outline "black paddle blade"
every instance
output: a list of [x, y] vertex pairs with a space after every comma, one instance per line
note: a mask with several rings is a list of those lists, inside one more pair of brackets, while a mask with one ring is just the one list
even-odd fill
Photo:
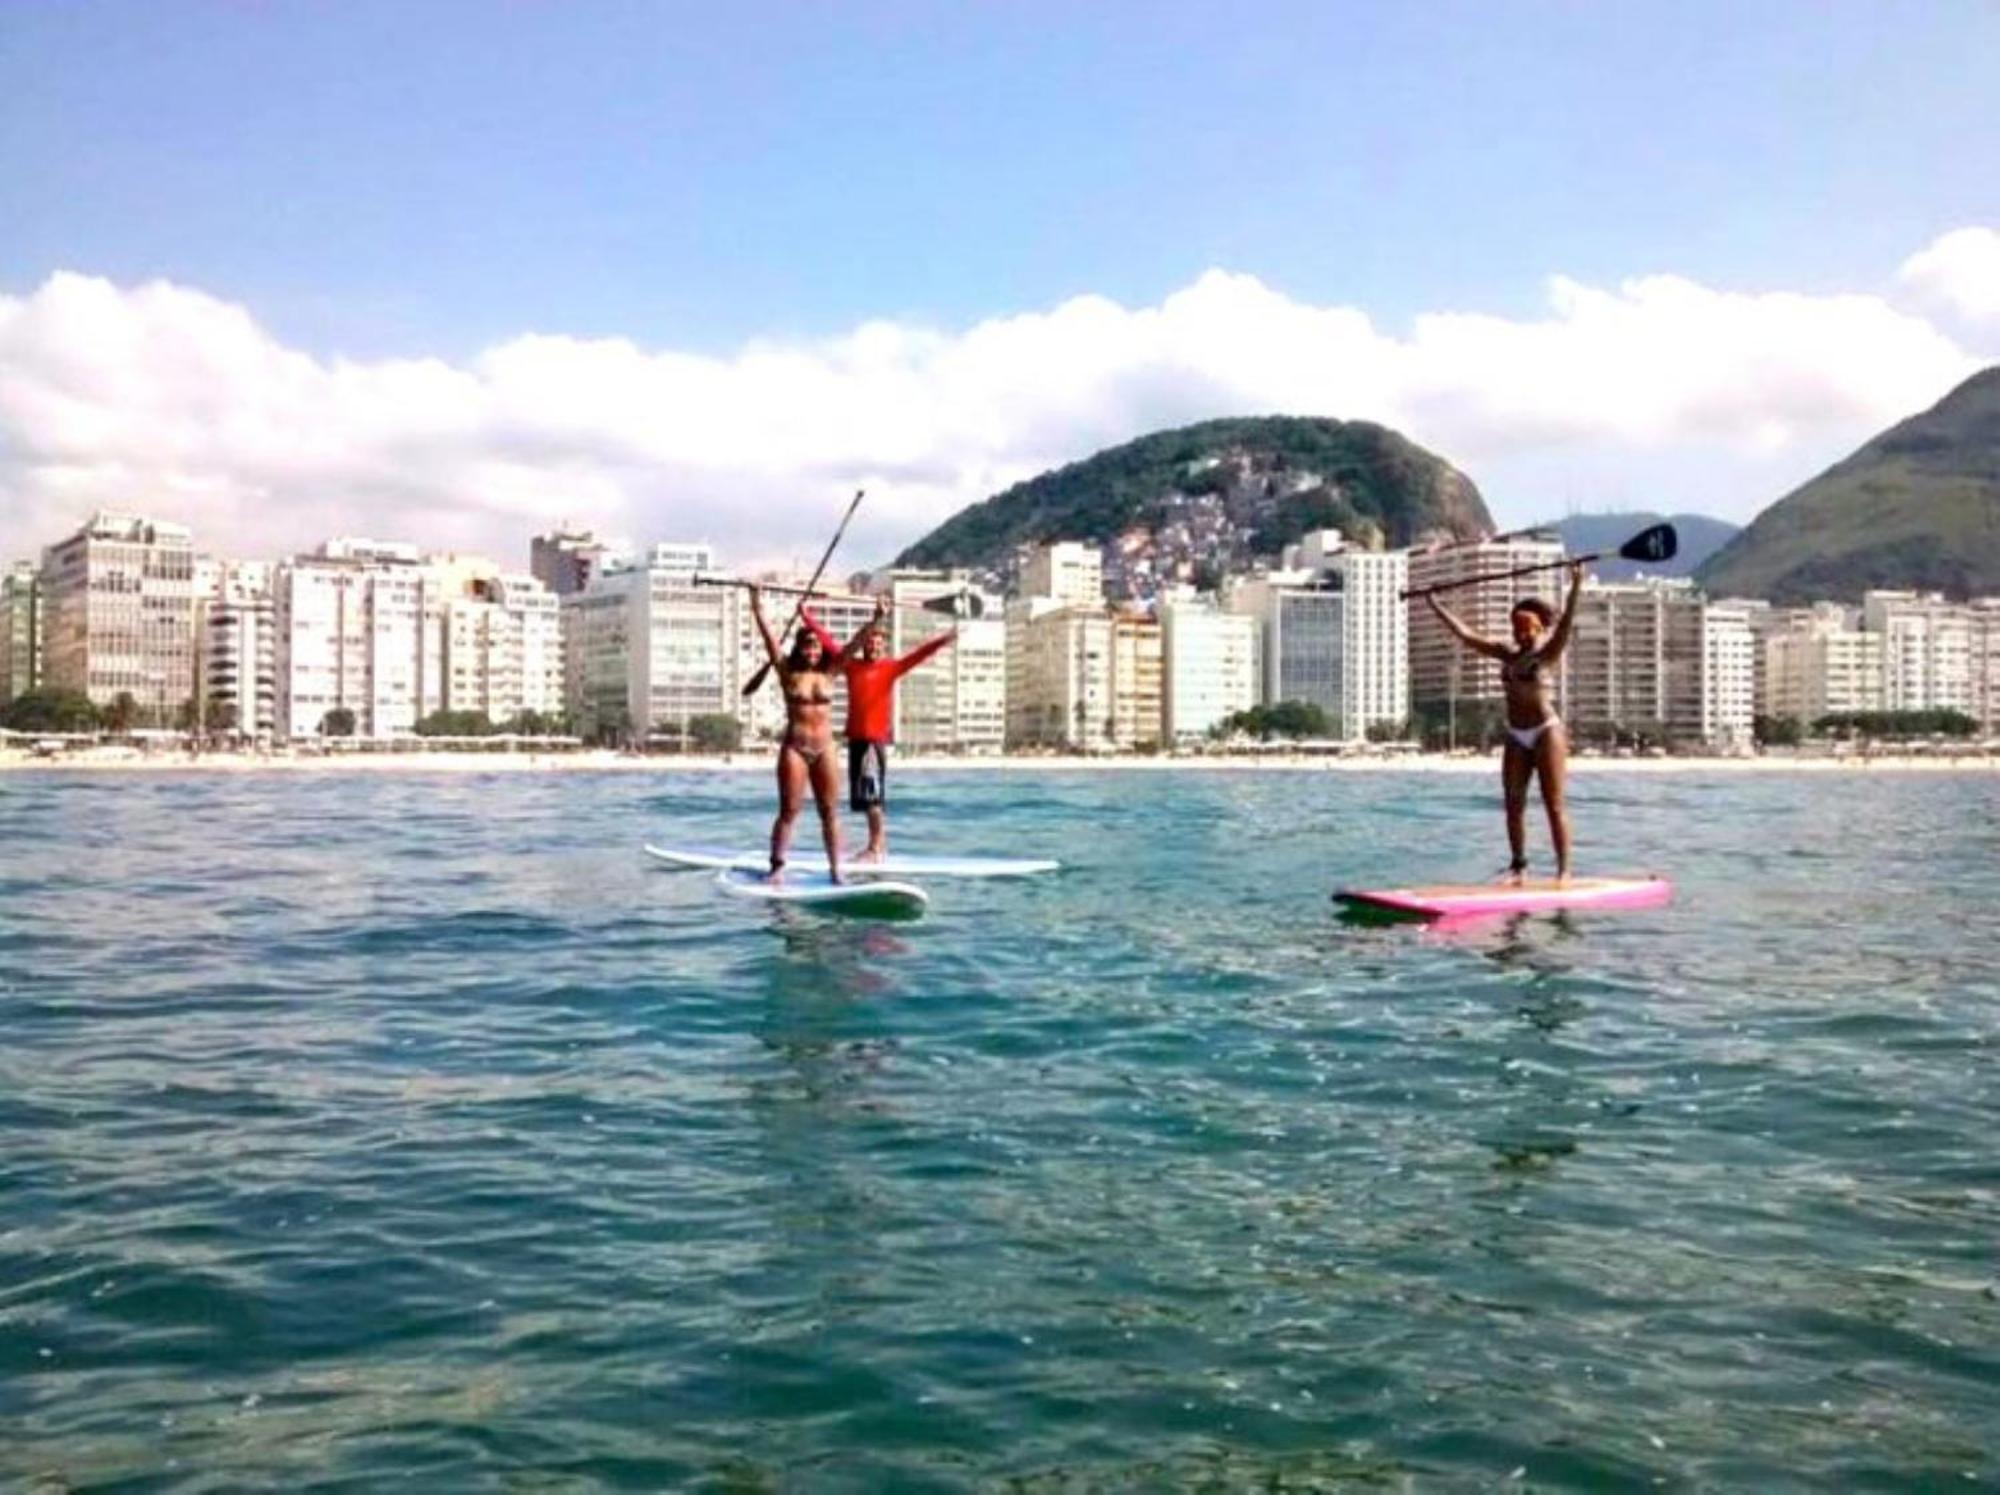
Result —
[[1671, 524], [1664, 523], [1649, 528], [1636, 535], [1620, 547], [1619, 555], [1628, 561], [1654, 563], [1663, 562], [1674, 558], [1678, 548], [1677, 532]]
[[970, 593], [952, 593], [925, 601], [922, 605], [925, 610], [949, 615], [963, 619], [977, 619], [983, 616], [984, 602], [980, 596]]

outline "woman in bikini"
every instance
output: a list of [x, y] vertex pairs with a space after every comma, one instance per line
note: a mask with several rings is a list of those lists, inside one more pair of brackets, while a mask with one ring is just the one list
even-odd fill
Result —
[[1499, 661], [1505, 697], [1506, 733], [1502, 764], [1507, 831], [1512, 854], [1506, 878], [1518, 883], [1526, 873], [1525, 814], [1529, 781], [1538, 778], [1556, 854], [1558, 883], [1569, 881], [1572, 839], [1565, 799], [1567, 748], [1565, 729], [1551, 702], [1554, 670], [1570, 639], [1583, 578], [1583, 563], [1571, 562], [1569, 592], [1560, 618], [1540, 597], [1518, 601], [1510, 614], [1511, 644], [1477, 635], [1429, 593], [1425, 598], [1446, 628], [1469, 648]]
[[769, 879], [780, 880], [793, 830], [808, 786], [818, 807], [831, 881], [840, 883], [839, 832], [836, 816], [837, 775], [833, 752], [832, 713], [834, 683], [821, 642], [810, 630], [800, 630], [788, 655], [783, 652], [763, 611], [758, 587], [748, 587], [751, 610], [786, 702], [787, 724], [777, 757], [779, 809], [772, 828]]

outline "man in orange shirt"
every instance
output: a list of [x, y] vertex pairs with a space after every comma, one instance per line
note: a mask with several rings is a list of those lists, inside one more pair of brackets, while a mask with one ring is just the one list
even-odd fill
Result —
[[880, 598], [872, 620], [843, 648], [806, 609], [799, 615], [845, 678], [848, 694], [846, 729], [851, 809], [866, 815], [869, 832], [867, 848], [852, 863], [879, 861], [886, 853], [886, 774], [894, 727], [894, 692], [897, 681], [957, 639], [957, 628], [926, 641], [900, 658], [888, 658], [887, 598]]

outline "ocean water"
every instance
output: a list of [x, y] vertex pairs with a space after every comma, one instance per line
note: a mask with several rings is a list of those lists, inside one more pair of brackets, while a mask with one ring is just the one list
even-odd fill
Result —
[[1504, 858], [1493, 782], [1467, 775], [979, 771], [899, 775], [899, 846], [1061, 856], [1057, 878], [938, 884], [920, 923], [856, 922], [740, 903], [641, 857], [642, 840], [756, 844], [770, 806], [766, 775], [10, 775], [0, 781], [0, 1486], [33, 1490], [436, 1489], [1955, 1489], [2000, 1487], [2000, 777], [1589, 774], [1574, 784], [1582, 871], [1667, 871], [1680, 897], [1662, 910], [1436, 931], [1346, 927], [1327, 901], [1334, 886], [1489, 875]]

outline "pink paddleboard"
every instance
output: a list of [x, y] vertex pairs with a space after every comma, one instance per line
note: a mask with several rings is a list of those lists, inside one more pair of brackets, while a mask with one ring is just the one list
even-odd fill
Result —
[[1662, 905], [1672, 898], [1672, 884], [1663, 878], [1579, 878], [1562, 885], [1552, 881], [1529, 881], [1516, 885], [1435, 885], [1383, 890], [1345, 890], [1335, 894], [1336, 901], [1359, 910], [1370, 910], [1408, 918], [1441, 919], [1563, 909], [1598, 910], [1647, 908]]

